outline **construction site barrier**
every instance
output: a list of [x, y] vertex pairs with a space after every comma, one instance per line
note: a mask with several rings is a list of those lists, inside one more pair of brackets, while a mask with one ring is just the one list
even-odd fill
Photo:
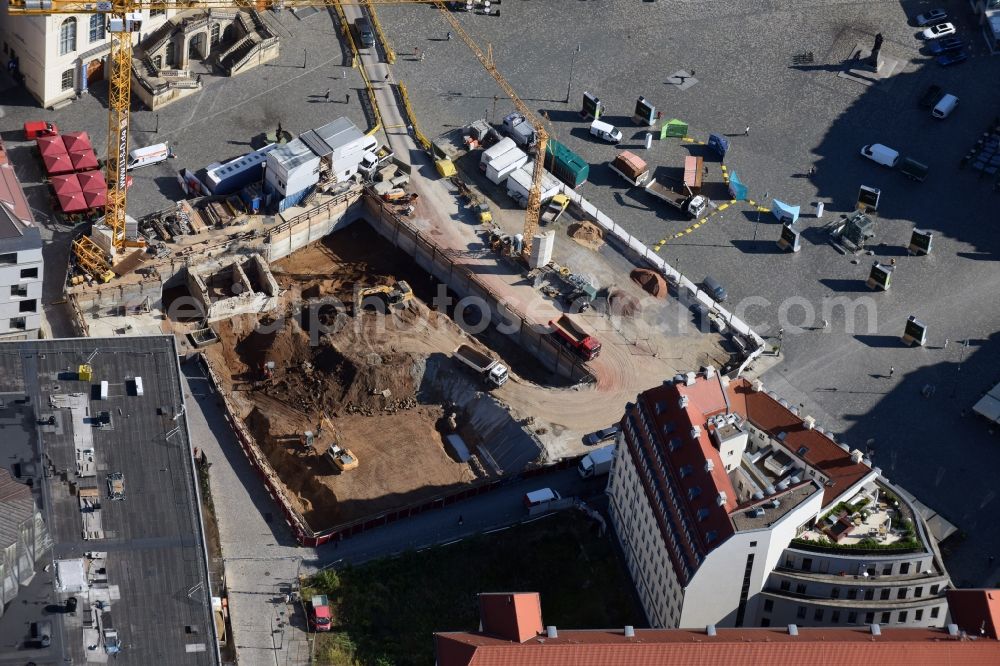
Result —
[[381, 130], [382, 123], [371, 82], [363, 65], [360, 58], [360, 52], [355, 41], [341, 3], [337, 2], [333, 4], [340, 26], [340, 31], [345, 41], [350, 47], [352, 58], [352, 67], [356, 67], [360, 73], [365, 84], [366, 89], [374, 120], [373, 125], [366, 134], [370, 136]]
[[404, 83], [398, 82], [397, 87], [406, 115], [413, 130], [413, 136], [420, 146], [426, 151], [430, 151], [431, 143], [422, 132], [419, 127], [416, 115], [409, 99], [407, 90]]
[[370, 0], [365, 0], [365, 7], [369, 13], [376, 37], [376, 40], [381, 43], [388, 64], [394, 64], [396, 60], [396, 55], [379, 21], [375, 7]]
[[747, 324], [716, 302], [696, 284], [667, 263], [657, 254], [629, 233], [572, 188], [565, 188], [565, 193], [585, 214], [591, 218], [608, 234], [615, 238], [623, 247], [628, 254], [658, 271], [668, 280], [676, 284], [678, 289], [688, 289], [707, 307], [717, 312], [733, 330], [748, 342], [748, 347], [752, 349], [737, 370], [737, 376], [745, 370], [748, 364], [761, 355], [765, 348], [764, 340]]

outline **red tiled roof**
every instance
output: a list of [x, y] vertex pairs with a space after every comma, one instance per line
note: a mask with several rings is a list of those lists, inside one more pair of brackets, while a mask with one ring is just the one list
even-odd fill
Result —
[[[652, 420], [656, 437], [664, 459], [670, 468], [678, 499], [685, 507], [689, 522], [703, 545], [703, 554], [713, 550], [736, 532], [728, 514], [737, 507], [736, 494], [718, 452], [712, 443], [706, 424], [709, 416], [725, 411], [725, 401], [717, 378], [707, 379], [700, 377], [691, 385], [668, 383], [645, 392], [639, 396], [647, 416]], [[687, 407], [680, 407], [681, 396], [688, 397]], [[681, 442], [680, 446], [671, 447], [670, 442], [675, 439]], [[718, 499], [721, 493], [725, 493], [725, 502], [720, 505]], [[706, 470], [706, 461], [712, 461], [712, 470]], [[700, 510], [707, 514], [704, 518], [697, 517]], [[692, 436], [695, 425], [698, 429], [697, 437]], [[709, 541], [708, 534], [713, 532], [715, 538]]]
[[730, 382], [728, 393], [735, 412], [737, 406], [744, 408], [741, 414], [756, 427], [765, 431], [775, 438], [781, 433], [785, 433], [783, 446], [812, 466], [819, 470], [833, 482], [824, 489], [824, 507], [833, 502], [850, 487], [872, 472], [868, 465], [853, 462], [849, 454], [823, 433], [805, 427], [803, 420], [765, 392], [754, 391], [747, 380], [741, 378]]
[[775, 664], [822, 666], [995, 666], [1000, 662], [1000, 642], [990, 639], [959, 639], [950, 637], [945, 631], [928, 629], [883, 628], [880, 636], [873, 636], [868, 628], [799, 628], [799, 636], [792, 636], [784, 629], [717, 629], [717, 636], [711, 637], [702, 630], [636, 630], [635, 638], [626, 638], [621, 630], [559, 631], [558, 638], [535, 637], [523, 643], [513, 643], [473, 633], [435, 633], [437, 666], [768, 666]]
[[1000, 590], [990, 589], [954, 589], [947, 591], [947, 598], [952, 619], [961, 629], [971, 636], [985, 636], [997, 640], [1000, 629]]
[[481, 621], [483, 633], [511, 641], [522, 642], [535, 636], [542, 631], [542, 623], [540, 597], [537, 592], [523, 592], [519, 593], [483, 593], [479, 595]]

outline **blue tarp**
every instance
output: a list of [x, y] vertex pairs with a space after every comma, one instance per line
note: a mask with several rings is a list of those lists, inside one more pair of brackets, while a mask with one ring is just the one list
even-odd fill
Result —
[[711, 149], [723, 160], [724, 159], [729, 147], [729, 141], [721, 135], [715, 134], [711, 134], [710, 133], [707, 146]]
[[742, 183], [735, 170], [729, 170], [729, 192], [732, 198], [738, 200], [748, 200], [748, 188]]
[[791, 224], [797, 221], [800, 211], [800, 206], [793, 206], [773, 198], [771, 209], [773, 214], [779, 222]]

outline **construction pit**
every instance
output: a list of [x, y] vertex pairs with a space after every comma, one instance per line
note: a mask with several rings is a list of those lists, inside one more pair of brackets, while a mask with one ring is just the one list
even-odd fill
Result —
[[[516, 370], [533, 366], [526, 352], [518, 359], [516, 344], [503, 344], [501, 358], [511, 369], [510, 381], [490, 393], [474, 374], [451, 357], [459, 344], [472, 344], [486, 352], [491, 351], [460, 328], [446, 311], [428, 307], [440, 289], [408, 256], [385, 241], [368, 224], [357, 223], [309, 245], [269, 266], [281, 290], [276, 309], [263, 314], [242, 314], [211, 325], [221, 342], [202, 349], [236, 410], [284, 486], [287, 498], [315, 533], [462, 489], [477, 481], [515, 473], [585, 452], [582, 435], [619, 420], [625, 403], [643, 390], [698, 362], [717, 362], [727, 358], [712, 336], [676, 338], [676, 355], [639, 354], [625, 341], [606, 340], [602, 359], [613, 372], [588, 385], [549, 384], [535, 376], [530, 380]], [[381, 285], [392, 287], [402, 279], [413, 286], [414, 297], [399, 306], [355, 308], [356, 290]], [[350, 452], [359, 463], [356, 469], [339, 470], [327, 454], [334, 444]], [[457, 434], [469, 455], [452, 445]]]

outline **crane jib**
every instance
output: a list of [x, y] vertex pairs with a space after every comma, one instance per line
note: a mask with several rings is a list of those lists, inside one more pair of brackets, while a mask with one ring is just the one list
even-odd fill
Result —
[[125, 191], [127, 180], [127, 156], [128, 134], [128, 116], [126, 113], [119, 121], [118, 146], [117, 183], [117, 188], [121, 191]]

